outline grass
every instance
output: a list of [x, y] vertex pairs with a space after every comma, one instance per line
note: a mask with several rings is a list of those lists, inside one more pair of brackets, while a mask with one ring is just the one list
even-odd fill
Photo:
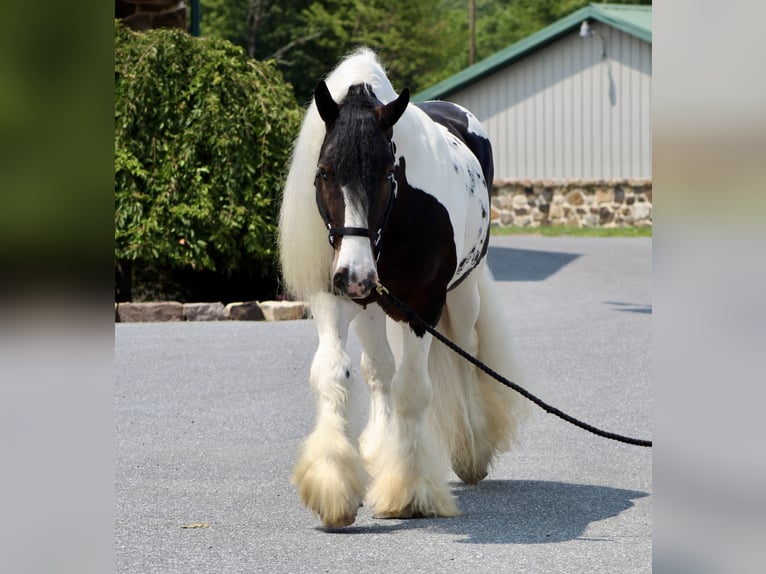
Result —
[[652, 237], [652, 227], [643, 227], [599, 228], [587, 227], [579, 228], [564, 226], [555, 226], [551, 226], [539, 227], [535, 228], [511, 226], [505, 227], [491, 226], [491, 235], [520, 235], [553, 237], [560, 236], [583, 237]]

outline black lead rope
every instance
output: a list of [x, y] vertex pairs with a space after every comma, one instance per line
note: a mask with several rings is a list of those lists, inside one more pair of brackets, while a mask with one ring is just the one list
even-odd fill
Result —
[[499, 382], [520, 394], [547, 412], [556, 416], [580, 428], [602, 437], [628, 444], [645, 447], [652, 447], [652, 441], [633, 438], [602, 430], [589, 424], [579, 420], [546, 403], [519, 385], [507, 379], [471, 355], [448, 339], [420, 317], [402, 301], [390, 293], [382, 284], [378, 283], [375, 288], [379, 294], [385, 297], [405, 314], [409, 318], [417, 323], [432, 335], [456, 353]]

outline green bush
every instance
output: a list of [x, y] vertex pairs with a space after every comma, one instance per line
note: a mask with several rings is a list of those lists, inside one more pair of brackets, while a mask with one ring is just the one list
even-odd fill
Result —
[[162, 297], [227, 299], [226, 294], [199, 294], [199, 286], [237, 284], [258, 294], [257, 284], [276, 280], [275, 236], [279, 196], [293, 140], [299, 128], [301, 113], [290, 88], [272, 62], [251, 61], [242, 49], [220, 39], [194, 38], [180, 30], [154, 30], [137, 34], [116, 21], [115, 52], [115, 259], [119, 280], [116, 287], [118, 299], [131, 298], [131, 278], [134, 298]]

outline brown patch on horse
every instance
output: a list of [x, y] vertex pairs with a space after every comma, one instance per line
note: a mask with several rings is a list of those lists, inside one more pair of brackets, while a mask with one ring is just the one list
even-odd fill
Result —
[[[394, 204], [389, 221], [382, 233], [378, 271], [380, 282], [432, 326], [437, 324], [446, 300], [447, 287], [454, 274], [457, 264], [452, 225], [446, 208], [432, 196], [419, 189], [410, 186], [406, 176], [406, 161], [403, 156], [396, 167], [396, 176], [398, 187], [398, 196]], [[408, 319], [400, 310], [375, 292], [367, 302], [375, 301], [395, 320], [408, 322], [415, 333], [422, 337], [425, 331], [422, 327]]]

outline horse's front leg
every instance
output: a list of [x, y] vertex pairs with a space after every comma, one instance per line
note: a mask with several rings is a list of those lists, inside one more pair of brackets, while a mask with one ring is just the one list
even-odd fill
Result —
[[386, 439], [381, 444], [371, 465], [373, 481], [367, 497], [376, 518], [406, 518], [416, 516], [456, 516], [459, 512], [445, 482], [445, 467], [439, 443], [429, 416], [432, 400], [432, 386], [428, 371], [428, 358], [432, 337], [428, 333], [419, 338], [406, 324], [402, 324], [402, 355], [401, 362], [391, 384], [391, 411], [387, 422]]
[[329, 294], [320, 294], [311, 298], [310, 303], [319, 338], [319, 344], [312, 363], [310, 378], [317, 400], [316, 428], [302, 445], [292, 478], [305, 505], [319, 514], [324, 525], [330, 527], [342, 527], [353, 523], [358, 509], [363, 500], [368, 480], [367, 474], [358, 451], [350, 438], [348, 414], [351, 379], [351, 361], [345, 349], [349, 324], [359, 309], [355, 304]]
[[359, 439], [360, 452], [369, 470], [373, 470], [378, 453], [387, 439], [387, 431], [389, 423], [391, 407], [390, 387], [395, 370], [395, 361], [386, 335], [386, 315], [378, 305], [370, 305], [357, 316], [354, 322], [354, 326], [363, 348], [361, 359], [361, 369], [370, 392], [370, 406], [368, 422]]

